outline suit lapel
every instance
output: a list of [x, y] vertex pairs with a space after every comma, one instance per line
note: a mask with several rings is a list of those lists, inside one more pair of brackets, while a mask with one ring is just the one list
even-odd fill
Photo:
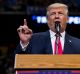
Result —
[[67, 33], [65, 36], [64, 49], [63, 54], [68, 54], [73, 52], [71, 52], [72, 48], [72, 42], [71, 38]]
[[52, 47], [50, 38], [50, 34], [48, 30], [45, 34], [46, 35], [46, 39], [45, 43], [46, 45], [46, 49], [45, 53], [48, 54], [52, 54], [53, 52], [52, 51]]

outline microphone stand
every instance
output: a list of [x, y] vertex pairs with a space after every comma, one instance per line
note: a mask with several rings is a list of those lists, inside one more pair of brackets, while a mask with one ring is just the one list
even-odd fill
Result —
[[60, 32], [61, 28], [60, 23], [59, 21], [56, 21], [55, 24], [56, 36], [56, 50], [55, 54], [58, 54], [58, 50], [59, 46], [58, 43], [60, 39], [60, 35], [61, 37]]
[[58, 44], [60, 37], [60, 33], [56, 33], [56, 50], [55, 54], [58, 54], [58, 50], [59, 46]]

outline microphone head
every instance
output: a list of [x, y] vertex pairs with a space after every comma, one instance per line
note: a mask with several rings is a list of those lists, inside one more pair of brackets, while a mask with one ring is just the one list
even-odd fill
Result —
[[55, 21], [55, 27], [56, 33], [60, 33], [61, 26], [60, 25], [60, 21]]

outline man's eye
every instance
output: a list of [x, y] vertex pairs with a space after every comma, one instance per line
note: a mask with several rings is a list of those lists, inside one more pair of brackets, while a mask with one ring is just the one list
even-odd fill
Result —
[[53, 15], [55, 15], [55, 13], [51, 13], [50, 16]]
[[59, 15], [64, 15], [64, 13], [59, 13]]

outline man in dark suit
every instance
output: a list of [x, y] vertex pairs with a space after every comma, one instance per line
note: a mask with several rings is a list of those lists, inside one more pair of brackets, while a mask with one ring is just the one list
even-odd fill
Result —
[[55, 22], [58, 21], [60, 25], [60, 32], [59, 30], [60, 35], [59, 37], [61, 42], [61, 46], [62, 50], [60, 51], [63, 51], [59, 54], [79, 54], [80, 52], [80, 39], [73, 37], [67, 34], [65, 31], [67, 25], [68, 17], [68, 9], [67, 5], [60, 3], [56, 3], [49, 5], [47, 9], [47, 22], [50, 29], [49, 31], [43, 32], [41, 33], [37, 33], [33, 34], [31, 29], [28, 28], [26, 20], [24, 18], [24, 25], [19, 27], [17, 30], [20, 38], [20, 42], [15, 51], [14, 50], [14, 54], [20, 53], [21, 55], [21, 53], [32, 54], [55, 54], [55, 44], [54, 46], [56, 37], [55, 35], [57, 32], [55, 26]]

